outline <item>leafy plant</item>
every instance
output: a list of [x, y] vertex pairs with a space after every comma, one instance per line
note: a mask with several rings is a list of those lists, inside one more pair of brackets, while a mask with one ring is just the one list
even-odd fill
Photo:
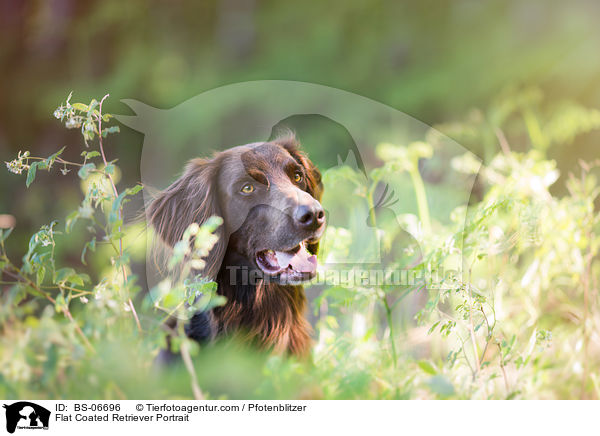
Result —
[[[325, 205], [334, 204], [348, 221], [327, 228], [319, 256], [322, 264], [332, 264], [355, 252], [360, 256], [348, 267], [349, 282], [337, 273], [318, 290], [312, 306], [316, 329], [312, 363], [264, 353], [224, 341], [202, 348], [186, 338], [181, 324], [164, 324], [169, 318], [188, 318], [193, 312], [225, 303], [212, 283], [195, 274], [216, 239], [214, 232], [223, 221], [215, 216], [202, 226], [191, 224], [164, 264], [169, 276], [148, 292], [141, 292], [134, 269], [135, 244], [131, 235], [140, 231], [140, 225], [123, 221], [126, 204], [142, 187], [118, 187], [119, 162], [107, 158], [105, 140], [118, 131], [102, 108], [107, 97], [84, 104], [71, 102], [71, 95], [54, 113], [67, 127], [79, 129], [84, 139], [80, 162], [65, 160], [65, 147], [45, 159], [22, 151], [6, 166], [11, 173], [26, 174], [25, 185], [31, 188], [40, 171], [59, 172], [84, 188], [78, 209], [41, 227], [30, 239], [22, 260], [11, 259], [5, 243], [12, 230], [0, 230], [0, 267], [3, 291], [0, 300], [0, 393], [6, 397], [93, 398], [155, 398], [174, 397], [223, 398], [599, 398], [600, 310], [598, 299], [600, 216], [597, 211], [599, 162], [580, 162], [576, 174], [560, 175], [555, 162], [548, 158], [549, 151], [598, 126], [597, 112], [569, 104], [545, 111], [539, 91], [523, 89], [501, 95], [487, 111], [446, 127], [485, 148], [486, 165], [481, 168], [471, 155], [449, 157], [443, 154], [443, 137], [433, 128], [420, 143], [374, 145], [375, 155], [384, 162], [366, 176], [347, 162], [325, 173]], [[478, 174], [476, 190], [470, 204], [445, 215], [435, 208], [445, 195], [427, 173], [439, 160], [450, 160], [454, 179]], [[153, 360], [164, 346], [168, 334], [171, 348], [182, 357], [156, 376]], [[359, 250], [368, 235], [373, 237], [381, 251], [381, 266], [365, 266], [371, 247]], [[77, 244], [82, 252], [79, 261], [59, 262], [56, 252], [64, 244]], [[415, 213], [394, 214], [391, 206], [414, 199]], [[404, 282], [385, 281], [397, 271], [410, 275]], [[564, 182], [567, 194], [557, 197], [552, 185]], [[94, 280], [90, 264], [99, 265], [101, 276]], [[456, 272], [450, 269], [459, 259], [463, 267]]]

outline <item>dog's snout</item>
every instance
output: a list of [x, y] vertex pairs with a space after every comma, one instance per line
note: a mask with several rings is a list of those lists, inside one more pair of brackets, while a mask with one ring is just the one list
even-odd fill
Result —
[[325, 214], [322, 206], [316, 201], [309, 205], [299, 205], [296, 209], [294, 215], [295, 220], [298, 225], [303, 228], [309, 230], [316, 230], [324, 223], [325, 219]]

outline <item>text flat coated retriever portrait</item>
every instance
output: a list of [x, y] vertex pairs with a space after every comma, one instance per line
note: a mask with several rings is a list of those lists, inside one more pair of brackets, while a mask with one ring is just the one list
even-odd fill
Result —
[[216, 154], [210, 159], [195, 159], [189, 162], [182, 176], [157, 196], [148, 209], [149, 221], [160, 237], [168, 246], [172, 246], [181, 239], [186, 228], [193, 223], [201, 224], [211, 216], [221, 216], [224, 222], [217, 232], [219, 240], [210, 252], [202, 276], [217, 281], [219, 294], [227, 298], [227, 303], [208, 312], [197, 312], [186, 327], [186, 332], [192, 339], [203, 342], [223, 334], [238, 334], [267, 348], [299, 355], [306, 355], [310, 347], [310, 326], [304, 316], [306, 300], [301, 284], [316, 275], [318, 242], [325, 229], [325, 213], [319, 201], [323, 190], [320, 172], [301, 151], [293, 135], [266, 142], [238, 146]]

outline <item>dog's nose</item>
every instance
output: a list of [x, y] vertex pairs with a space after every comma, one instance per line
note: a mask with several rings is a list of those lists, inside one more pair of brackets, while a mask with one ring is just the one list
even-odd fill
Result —
[[311, 205], [301, 205], [297, 207], [294, 214], [294, 218], [297, 224], [302, 228], [308, 230], [316, 230], [323, 224], [325, 220], [325, 216], [324, 211], [322, 207], [319, 202], [315, 202]]

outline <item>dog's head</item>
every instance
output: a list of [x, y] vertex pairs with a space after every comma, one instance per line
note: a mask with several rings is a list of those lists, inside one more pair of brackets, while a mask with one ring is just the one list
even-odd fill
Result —
[[158, 195], [149, 208], [149, 220], [165, 243], [172, 246], [181, 239], [186, 228], [193, 222], [201, 224], [209, 217], [215, 215], [223, 217], [224, 224], [219, 230], [219, 241], [209, 254], [203, 275], [213, 279], [220, 269], [224, 258], [257, 271], [260, 276], [279, 283], [298, 283], [313, 278], [316, 272], [316, 251], [325, 227], [325, 213], [319, 201], [322, 193], [321, 174], [299, 149], [299, 144], [292, 135], [269, 142], [238, 146], [217, 154], [211, 159], [195, 159], [189, 162], [182, 176]]

